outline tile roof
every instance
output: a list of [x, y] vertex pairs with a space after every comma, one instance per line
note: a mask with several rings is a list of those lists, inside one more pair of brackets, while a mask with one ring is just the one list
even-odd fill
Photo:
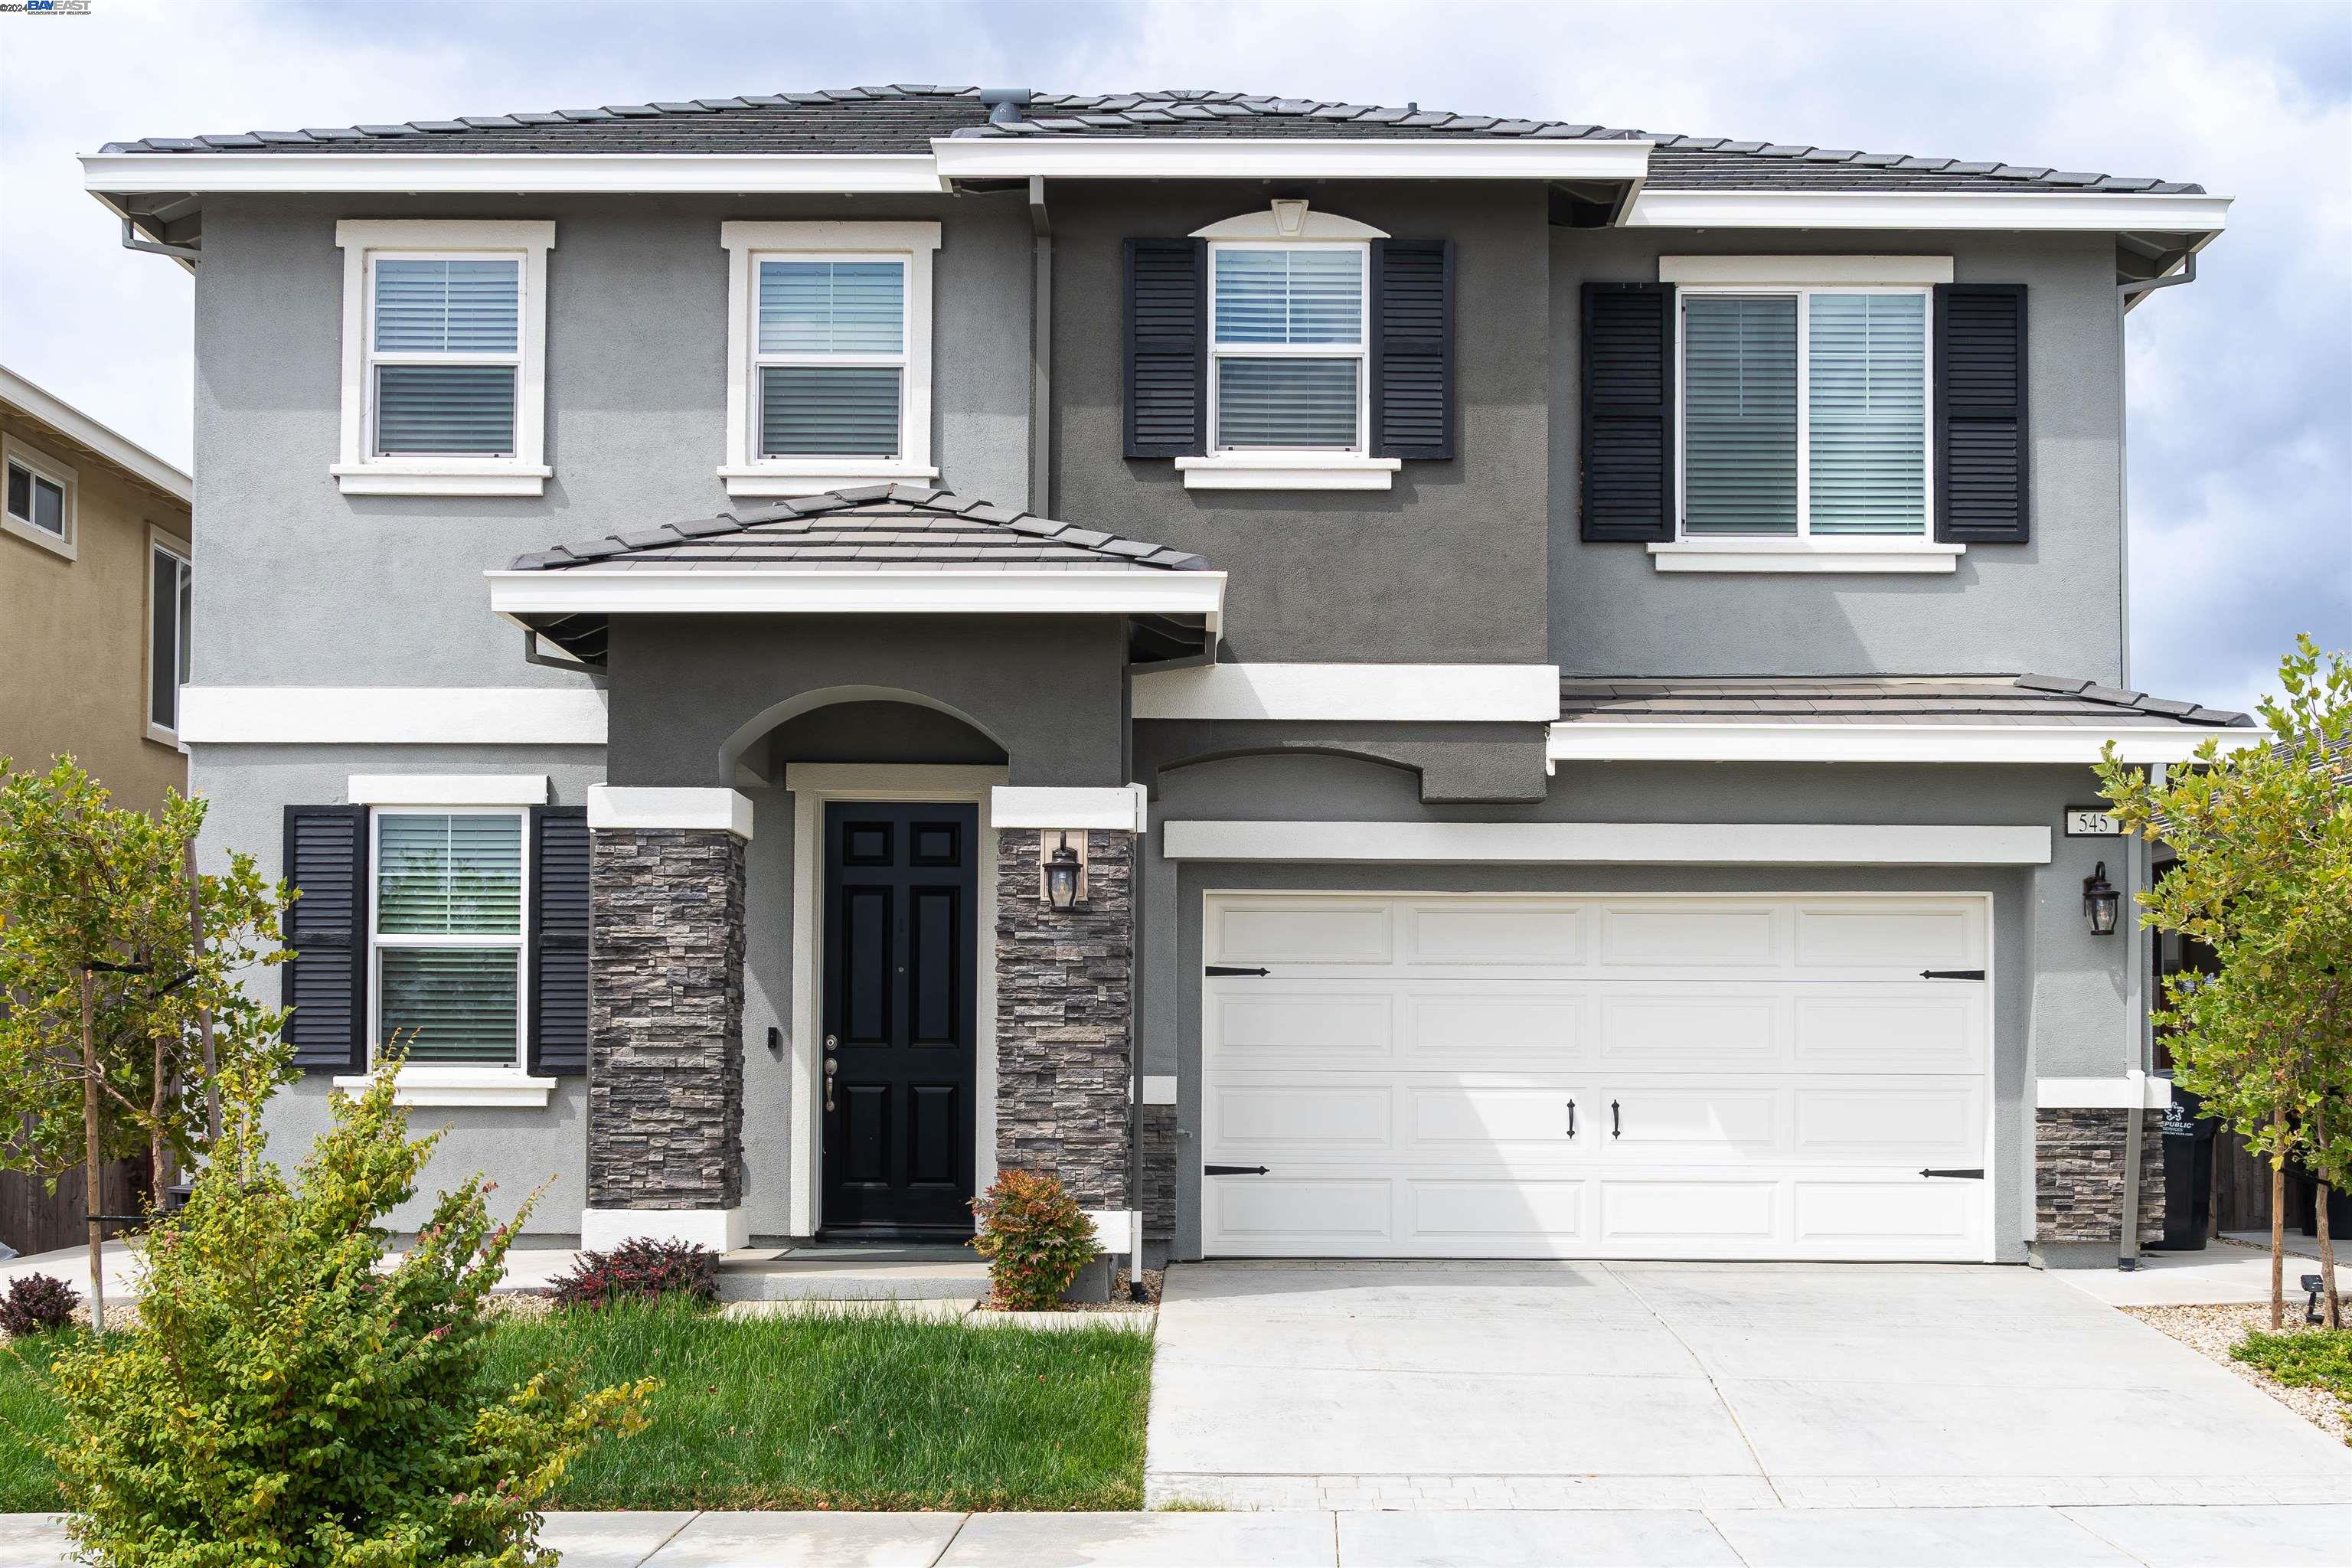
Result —
[[105, 153], [274, 153], [922, 154], [933, 137], [1486, 137], [1656, 142], [1646, 187], [1658, 190], [2016, 190], [2020, 185], [2074, 191], [2202, 195], [2201, 185], [2037, 166], [1654, 132], [1532, 118], [1508, 118], [1220, 91], [1166, 90], [1092, 95], [1036, 94], [1015, 122], [992, 123], [976, 88], [895, 85], [466, 117], [451, 120], [109, 142]]
[[1202, 557], [925, 487], [877, 485], [786, 500], [734, 512], [564, 544], [519, 557], [513, 569], [623, 572], [640, 570], [1008, 571], [1201, 571], [1208, 566]]
[[1663, 723], [1830, 723], [2056, 726], [2091, 728], [2190, 726], [2246, 729], [2253, 723], [2248, 715], [2097, 685], [2086, 679], [2027, 675], [2010, 677], [1896, 678], [1684, 678], [1652, 679], [1570, 679], [1561, 681], [1561, 721]]

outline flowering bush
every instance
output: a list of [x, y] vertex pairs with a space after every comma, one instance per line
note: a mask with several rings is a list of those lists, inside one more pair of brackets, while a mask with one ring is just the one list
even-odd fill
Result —
[[592, 1440], [640, 1428], [652, 1382], [582, 1393], [573, 1367], [549, 1365], [518, 1387], [485, 1386], [486, 1301], [521, 1218], [493, 1225], [478, 1177], [443, 1195], [409, 1250], [394, 1263], [383, 1216], [408, 1197], [437, 1137], [411, 1140], [394, 1100], [396, 1058], [387, 1058], [360, 1097], [333, 1096], [333, 1121], [290, 1186], [261, 1156], [259, 1074], [226, 1076], [226, 1131], [182, 1211], [158, 1215], [146, 1242], [139, 1327], [126, 1333], [69, 1341], [52, 1366], [65, 1426], [45, 1448], [61, 1474], [74, 1538], [89, 1561], [137, 1568], [530, 1568], [556, 1562], [536, 1541], [539, 1505]]
[[990, 1260], [992, 1292], [999, 1305], [1009, 1310], [1044, 1310], [1055, 1307], [1097, 1249], [1093, 1224], [1055, 1176], [1016, 1169], [1004, 1171], [988, 1193], [971, 1204], [981, 1229], [971, 1245]]
[[14, 1279], [0, 1304], [0, 1328], [12, 1337], [53, 1331], [68, 1326], [83, 1298], [63, 1280], [44, 1274], [37, 1273]]
[[717, 1300], [717, 1273], [720, 1256], [706, 1247], [692, 1243], [636, 1238], [606, 1251], [583, 1251], [572, 1273], [554, 1281], [553, 1297], [558, 1307], [600, 1307], [622, 1300], [654, 1300], [674, 1293], [703, 1304]]

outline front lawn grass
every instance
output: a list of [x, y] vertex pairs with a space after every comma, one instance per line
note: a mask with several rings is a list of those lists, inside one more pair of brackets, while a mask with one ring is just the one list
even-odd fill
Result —
[[[663, 1381], [646, 1432], [598, 1446], [569, 1476], [549, 1506], [561, 1509], [1133, 1510], [1140, 1507], [1151, 1339], [1114, 1329], [1038, 1331], [872, 1317], [817, 1316], [730, 1321], [675, 1300], [505, 1320], [494, 1331], [485, 1374], [495, 1385], [512, 1386], [549, 1363], [578, 1362], [592, 1387], [652, 1375]], [[55, 1474], [32, 1440], [56, 1428], [59, 1415], [43, 1380], [49, 1347], [32, 1340], [0, 1349], [0, 1511], [45, 1511], [58, 1507]]]
[[2231, 1351], [2234, 1359], [2257, 1368], [2283, 1384], [2320, 1388], [2333, 1394], [2345, 1405], [2347, 1415], [2352, 1415], [2352, 1330], [2310, 1330], [2280, 1333], [2249, 1331], [2243, 1341]]

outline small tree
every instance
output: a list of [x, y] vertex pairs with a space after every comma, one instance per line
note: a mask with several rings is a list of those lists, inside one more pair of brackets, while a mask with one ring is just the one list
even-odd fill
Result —
[[2189, 934], [2212, 948], [2217, 973], [2170, 976], [2158, 1020], [2170, 1030], [2176, 1078], [2273, 1165], [2272, 1327], [2284, 1324], [2284, 1166], [2297, 1155], [2319, 1182], [2317, 1226], [2331, 1325], [2342, 1325], [2326, 1212], [2330, 1192], [2352, 1183], [2352, 662], [2303, 637], [2281, 665], [2282, 697], [2260, 704], [2273, 742], [2222, 753], [2211, 739], [2159, 785], [2147, 773], [2120, 764], [2112, 743], [2099, 769], [2105, 794], [2130, 829], [2172, 847], [2177, 864], [2143, 900], [2142, 924]]
[[582, 1393], [576, 1367], [550, 1366], [511, 1389], [487, 1386], [488, 1298], [530, 1203], [508, 1224], [493, 1224], [478, 1176], [442, 1195], [412, 1247], [394, 1262], [383, 1215], [408, 1198], [439, 1134], [411, 1140], [395, 1100], [397, 1058], [387, 1055], [362, 1096], [332, 1095], [333, 1120], [290, 1186], [263, 1158], [257, 1111], [267, 1083], [244, 1068], [228, 1069], [225, 1132], [183, 1211], [159, 1216], [145, 1241], [145, 1294], [135, 1330], [71, 1342], [52, 1367], [66, 1425], [46, 1449], [62, 1475], [73, 1534], [91, 1562], [145, 1568], [526, 1568], [556, 1561], [536, 1543], [540, 1506], [590, 1442], [642, 1427], [653, 1381]]
[[[239, 973], [257, 963], [276, 963], [275, 933], [289, 892], [263, 884], [249, 856], [233, 855], [225, 875], [198, 875], [192, 852], [206, 804], [173, 794], [155, 816], [110, 805], [110, 794], [68, 757], [45, 775], [15, 773], [0, 756], [0, 1165], [56, 1177], [81, 1164], [89, 1214], [101, 1212], [104, 1162], [145, 1153], [158, 1194], [175, 1164], [190, 1164], [213, 1137], [206, 1109], [215, 1068], [231, 1068], [272, 1082], [288, 1074], [278, 1034], [283, 1016], [246, 995]], [[89, 1227], [93, 1322], [104, 1322], [99, 1224]]]

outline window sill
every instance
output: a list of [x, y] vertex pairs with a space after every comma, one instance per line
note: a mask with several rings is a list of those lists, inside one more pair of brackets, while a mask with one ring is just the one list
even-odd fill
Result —
[[75, 542], [69, 535], [61, 536], [11, 514], [0, 513], [0, 530], [21, 538], [68, 561], [76, 560], [78, 552]]
[[1707, 538], [1649, 544], [1647, 549], [1658, 572], [1774, 574], [1952, 574], [1967, 546], [1923, 540]]
[[[403, 1107], [544, 1107], [558, 1081], [552, 1078], [532, 1076], [515, 1069], [406, 1066], [399, 1073], [395, 1101]], [[355, 1092], [364, 1089], [370, 1081], [366, 1076], [337, 1076], [332, 1081], [336, 1089]]]
[[330, 468], [343, 495], [484, 497], [537, 497], [543, 494], [545, 479], [552, 476], [551, 467], [520, 464], [428, 463], [334, 465]]
[[1402, 462], [1397, 458], [1368, 458], [1360, 454], [1305, 451], [1225, 453], [1204, 457], [1179, 457], [1173, 461], [1188, 489], [1265, 490], [1388, 490]]
[[935, 483], [940, 471], [934, 467], [887, 462], [860, 466], [847, 460], [726, 466], [717, 469], [730, 497], [798, 497], [874, 484]]

